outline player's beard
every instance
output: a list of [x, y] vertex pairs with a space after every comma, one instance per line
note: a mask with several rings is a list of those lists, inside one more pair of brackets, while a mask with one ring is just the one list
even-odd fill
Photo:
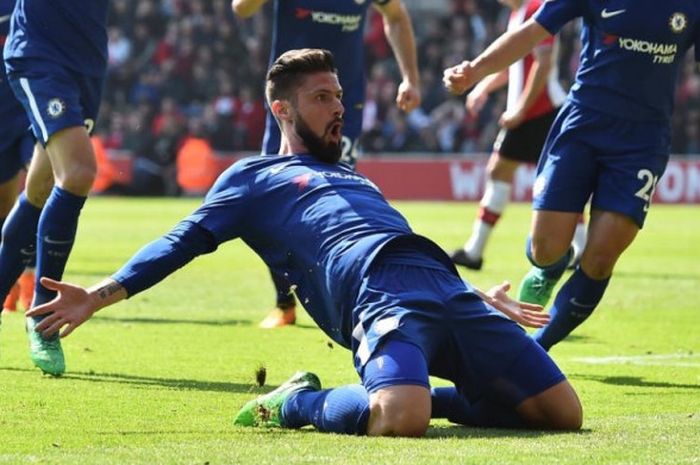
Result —
[[[316, 135], [299, 114], [294, 118], [294, 127], [297, 134], [302, 140], [310, 155], [320, 161], [331, 164], [335, 164], [340, 160], [342, 152], [342, 139], [337, 142], [326, 142], [323, 138]], [[323, 134], [324, 135], [328, 134], [333, 126], [339, 123], [342, 125], [342, 118], [338, 118], [327, 125]]]

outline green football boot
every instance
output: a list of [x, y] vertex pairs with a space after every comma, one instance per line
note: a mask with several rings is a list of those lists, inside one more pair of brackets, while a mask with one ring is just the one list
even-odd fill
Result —
[[30, 357], [33, 363], [45, 373], [54, 376], [61, 376], [65, 371], [65, 362], [59, 335], [57, 334], [48, 339], [43, 338], [41, 334], [34, 329], [37, 323], [33, 318], [26, 318], [26, 328], [29, 339], [30, 349]]
[[287, 381], [274, 390], [246, 403], [237, 414], [234, 419], [234, 425], [243, 426], [252, 426], [281, 427], [281, 413], [282, 407], [285, 401], [291, 394], [304, 390], [312, 390], [316, 391], [321, 389], [321, 383], [317, 375], [309, 372], [297, 372]]
[[543, 269], [533, 266], [523, 279], [519, 287], [518, 294], [518, 300], [529, 303], [538, 304], [544, 307], [548, 302], [559, 279], [552, 279], [545, 277]]

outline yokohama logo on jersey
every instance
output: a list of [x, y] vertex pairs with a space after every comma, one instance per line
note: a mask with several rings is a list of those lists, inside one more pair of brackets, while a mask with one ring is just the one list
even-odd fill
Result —
[[661, 63], [666, 64], [673, 63], [677, 52], [677, 44], [657, 43], [647, 41], [620, 37], [618, 40], [620, 48], [641, 53], [653, 55], [654, 59], [654, 63]]
[[315, 23], [341, 26], [341, 30], [344, 32], [352, 32], [357, 30], [360, 26], [362, 19], [362, 15], [348, 15], [312, 10], [301, 8], [296, 8], [296, 18], [302, 20], [309, 18]]

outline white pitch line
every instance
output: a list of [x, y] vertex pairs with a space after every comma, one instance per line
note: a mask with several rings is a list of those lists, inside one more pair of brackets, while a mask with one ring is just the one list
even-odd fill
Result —
[[678, 354], [660, 354], [632, 356], [617, 356], [595, 357], [578, 357], [571, 359], [574, 361], [591, 364], [601, 365], [610, 364], [652, 365], [659, 366], [692, 367], [700, 367], [700, 354], [676, 353]]

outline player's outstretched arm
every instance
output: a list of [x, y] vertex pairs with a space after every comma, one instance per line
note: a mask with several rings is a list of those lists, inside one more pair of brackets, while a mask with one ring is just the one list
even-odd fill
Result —
[[36, 326], [36, 330], [41, 332], [46, 338], [64, 328], [60, 335], [62, 337], [68, 336], [71, 332], [91, 317], [96, 311], [127, 298], [127, 292], [120, 284], [110, 278], [104, 280], [88, 289], [72, 284], [57, 281], [44, 277], [40, 279], [43, 286], [58, 293], [57, 297], [49, 302], [32, 309], [25, 314], [30, 317], [48, 315]]
[[234, 13], [239, 16], [243, 18], [247, 18], [259, 11], [263, 4], [264, 4], [269, 0], [232, 0], [231, 6]]
[[550, 318], [548, 314], [543, 312], [543, 307], [539, 305], [516, 301], [508, 296], [507, 293], [511, 286], [509, 282], [505, 281], [502, 284], [495, 286], [485, 293], [477, 289], [476, 290], [480, 297], [487, 303], [500, 311], [514, 321], [526, 327], [539, 328], [544, 326], [548, 323]]
[[60, 333], [62, 337], [69, 335], [74, 329], [92, 316], [97, 310], [134, 295], [153, 286], [198, 256], [214, 251], [217, 246], [216, 240], [210, 232], [197, 224], [185, 219], [179, 223], [167, 234], [143, 247], [117, 272], [111, 278], [107, 278], [91, 288], [87, 289], [71, 284], [58, 282], [42, 277], [42, 283], [48, 288], [58, 292], [57, 298], [44, 305], [38, 306], [27, 313], [28, 316], [49, 315], [36, 328], [46, 336], [51, 336], [65, 326], [67, 327]]
[[410, 112], [419, 106], [421, 102], [419, 75], [414, 32], [410, 16], [401, 0], [392, 0], [383, 5], [375, 5], [384, 18], [384, 28], [385, 34], [399, 65], [403, 81], [399, 84], [396, 100], [397, 107], [406, 112]]
[[446, 88], [454, 94], [461, 94], [465, 92], [486, 76], [502, 70], [531, 51], [533, 47], [551, 34], [532, 18], [515, 30], [506, 32], [497, 39], [473, 61], [465, 61], [444, 71], [443, 82]]

